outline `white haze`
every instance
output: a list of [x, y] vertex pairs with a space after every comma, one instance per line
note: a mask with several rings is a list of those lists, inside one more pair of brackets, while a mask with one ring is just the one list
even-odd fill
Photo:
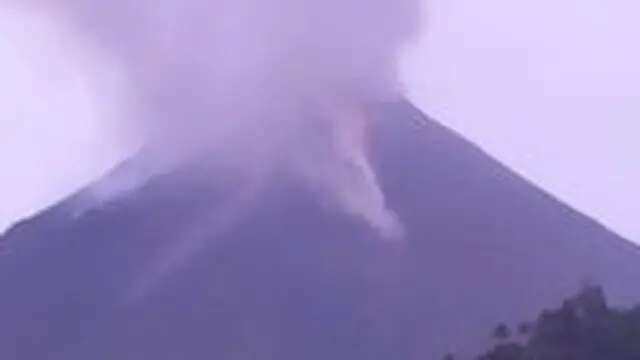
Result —
[[[366, 117], [359, 111], [365, 104], [398, 96], [399, 87], [397, 57], [418, 29], [420, 11], [417, 0], [195, 0], [185, 1], [163, 0], [28, 0], [12, 6], [21, 10], [42, 12], [74, 34], [75, 40], [111, 61], [127, 80], [125, 125], [130, 131], [143, 134], [145, 151], [160, 168], [186, 157], [207, 152], [251, 176], [268, 176], [272, 169], [284, 166], [330, 198], [345, 211], [362, 218], [387, 235], [398, 234], [398, 224], [386, 204], [366, 154]], [[138, 182], [134, 179], [117, 179], [116, 183], [99, 183], [98, 200], [116, 194], [123, 183], [126, 191]]]
[[16, 221], [60, 200], [97, 177], [124, 157], [130, 150], [128, 137], [112, 119], [122, 117], [120, 104], [123, 96], [120, 73], [95, 52], [80, 50], [68, 30], [41, 14], [0, 7], [0, 232]]
[[640, 243], [640, 141], [640, 48], [637, 44], [640, 33], [640, 2], [636, 0], [426, 0], [427, 26], [421, 41], [408, 58], [405, 72], [412, 98], [433, 117], [457, 130], [536, 184], [630, 239]]
[[[640, 29], [635, 17], [640, 5], [634, 0], [599, 1], [505, 0], [428, 0], [424, 40], [410, 54], [405, 76], [412, 98], [440, 121], [457, 129], [527, 177], [566, 201], [633, 239], [640, 239], [640, 228], [637, 221], [640, 177], [637, 140], [639, 108], [637, 98], [640, 73], [637, 66], [639, 55], [634, 40]], [[77, 41], [64, 41], [69, 35], [58, 20], [39, 11], [17, 11], [30, 0], [0, 0], [0, 92], [0, 200], [0, 229], [57, 201], [111, 167], [131, 149], [121, 143], [122, 135], [110, 120], [124, 118], [119, 109], [122, 100], [131, 99], [122, 90], [117, 69], [96, 48], [86, 57], [87, 39], [81, 47]], [[10, 10], [5, 6], [10, 1], [19, 5]], [[105, 196], [114, 190], [108, 187]]]

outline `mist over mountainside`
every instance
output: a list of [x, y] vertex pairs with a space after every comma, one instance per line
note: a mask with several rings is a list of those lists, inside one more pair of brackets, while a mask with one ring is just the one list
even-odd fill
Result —
[[311, 360], [436, 359], [451, 351], [475, 352], [488, 344], [479, 339], [496, 323], [522, 321], [574, 293], [586, 282], [601, 284], [615, 304], [628, 304], [640, 301], [640, 249], [590, 219], [567, 207], [517, 175], [456, 134], [424, 116], [409, 103], [401, 101], [370, 106], [370, 158], [387, 203], [404, 227], [404, 239], [391, 242], [362, 218], [342, 211], [283, 167], [258, 184], [246, 181], [232, 170], [200, 161], [150, 179], [128, 193], [77, 214], [77, 206], [92, 188], [14, 227], [1, 240], [7, 252], [0, 258], [0, 358], [19, 359], [121, 359], [300, 359]]

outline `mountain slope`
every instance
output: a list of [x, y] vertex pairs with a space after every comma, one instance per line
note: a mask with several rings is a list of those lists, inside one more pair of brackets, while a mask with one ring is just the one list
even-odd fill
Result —
[[[284, 173], [252, 196], [246, 206], [235, 209], [233, 204], [242, 203], [248, 188], [231, 174], [221, 173], [214, 178], [198, 176], [197, 167], [158, 177], [125, 196], [74, 218], [73, 198], [19, 225], [3, 237], [10, 252], [0, 258], [0, 356], [12, 359], [309, 359], [433, 359], [452, 351], [475, 351], [486, 344], [481, 337], [498, 322], [520, 321], [574, 293], [586, 281], [601, 283], [614, 301], [624, 305], [640, 299], [640, 251], [631, 244], [536, 188], [454, 133], [425, 117], [408, 102], [371, 106], [373, 120], [372, 157], [389, 202], [407, 228], [406, 243], [388, 243], [358, 219], [333, 211], [305, 186]], [[237, 215], [230, 220], [219, 220], [230, 210]], [[196, 254], [184, 262], [181, 253]]]

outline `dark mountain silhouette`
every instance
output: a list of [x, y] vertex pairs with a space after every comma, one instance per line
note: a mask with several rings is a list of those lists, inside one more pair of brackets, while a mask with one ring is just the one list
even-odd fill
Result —
[[[373, 106], [372, 158], [391, 206], [407, 226], [406, 243], [384, 241], [363, 222], [326, 207], [319, 198], [284, 173], [263, 189], [258, 201], [222, 230], [212, 231], [221, 211], [244, 187], [228, 173], [205, 179], [196, 175], [198, 166], [157, 177], [134, 192], [76, 217], [71, 209], [81, 194], [15, 226], [3, 239], [7, 251], [0, 259], [0, 358], [19, 360], [261, 359], [294, 360], [436, 359], [451, 351], [477, 352], [491, 341], [480, 336], [497, 324], [522, 321], [576, 292], [586, 281], [603, 285], [614, 304], [626, 305], [640, 300], [640, 251], [633, 245], [533, 186], [456, 134], [422, 115], [407, 102]], [[131, 297], [128, 290], [164, 250], [190, 236], [206, 239], [196, 256], [150, 284], [144, 294]]]

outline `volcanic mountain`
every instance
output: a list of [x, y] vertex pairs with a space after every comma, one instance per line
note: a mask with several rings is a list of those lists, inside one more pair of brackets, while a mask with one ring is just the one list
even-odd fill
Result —
[[[489, 344], [489, 331], [498, 323], [514, 324], [534, 317], [542, 308], [555, 305], [587, 282], [601, 284], [614, 302], [621, 305], [640, 301], [640, 249], [534, 186], [455, 133], [423, 115], [409, 103], [403, 101], [371, 106], [371, 158], [387, 201], [405, 227], [404, 241], [389, 241], [359, 218], [332, 210], [318, 195], [284, 172], [251, 195], [250, 206], [234, 206], [253, 193], [231, 173], [201, 176], [203, 164], [195, 163], [155, 177], [117, 198], [77, 212], [78, 206], [91, 187], [11, 229], [2, 239], [5, 250], [0, 260], [0, 358], [18, 360], [263, 359], [292, 360], [398, 360], [437, 359], [447, 352], [469, 353]], [[196, 239], [196, 251], [180, 248], [188, 239]], [[170, 259], [157, 265], [158, 258]]]

